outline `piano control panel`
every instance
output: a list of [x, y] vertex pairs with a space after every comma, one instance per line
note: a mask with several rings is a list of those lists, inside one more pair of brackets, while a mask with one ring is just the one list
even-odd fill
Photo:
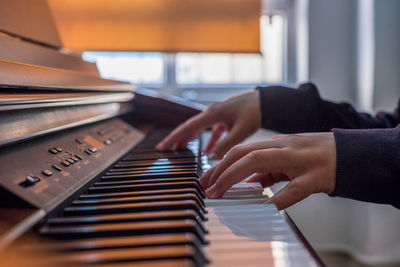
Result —
[[4, 148], [0, 151], [0, 186], [36, 207], [50, 210], [59, 204], [72, 193], [104, 170], [104, 166], [108, 166], [128, 151], [132, 146], [140, 141], [144, 137], [141, 132], [119, 119], [115, 119], [79, 128], [58, 134], [57, 133], [25, 143], [21, 143], [12, 147]]

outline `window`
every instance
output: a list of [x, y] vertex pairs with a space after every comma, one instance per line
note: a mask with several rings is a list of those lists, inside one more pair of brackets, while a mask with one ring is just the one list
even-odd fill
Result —
[[[260, 19], [261, 30], [261, 54], [200, 53], [183, 53], [171, 54], [143, 52], [94, 52], [88, 51], [83, 53], [83, 59], [97, 64], [100, 75], [104, 78], [126, 81], [138, 85], [161, 90], [166, 89], [174, 94], [197, 100], [201, 89], [208, 88], [238, 88], [247, 89], [259, 84], [266, 84], [277, 83], [285, 81], [285, 66], [284, 62], [285, 54], [285, 17], [277, 14], [272, 16], [263, 15]], [[210, 95], [210, 91], [206, 92], [203, 93]], [[214, 89], [212, 93], [218, 93]]]
[[267, 83], [275, 83], [283, 81], [283, 50], [284, 25], [282, 16], [267, 16], [265, 15], [261, 17], [261, 55], [255, 54], [221, 54], [191, 53], [178, 53], [176, 56], [176, 78], [177, 84], [244, 84]]
[[128, 52], [84, 52], [82, 56], [84, 60], [91, 62], [96, 63], [101, 77], [108, 79], [113, 79], [128, 82], [135, 84], [160, 85], [164, 82], [164, 72], [163, 53], [150, 53]]

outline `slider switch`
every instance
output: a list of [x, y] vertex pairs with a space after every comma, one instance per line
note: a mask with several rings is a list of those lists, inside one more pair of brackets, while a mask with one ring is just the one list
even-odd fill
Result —
[[27, 176], [25, 180], [26, 181], [21, 182], [19, 185], [23, 187], [28, 187], [33, 185], [40, 181], [40, 179], [38, 177], [34, 176]]
[[43, 174], [46, 176], [51, 176], [52, 174], [52, 172], [50, 170], [46, 169], [47, 170], [43, 170], [42, 173]]

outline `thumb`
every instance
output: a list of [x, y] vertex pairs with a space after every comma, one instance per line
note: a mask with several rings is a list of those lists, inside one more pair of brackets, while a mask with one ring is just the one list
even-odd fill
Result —
[[274, 204], [280, 210], [285, 209], [294, 204], [306, 198], [311, 194], [308, 190], [307, 182], [305, 184], [306, 179], [302, 179], [300, 178], [296, 178], [289, 183], [282, 189], [267, 201], [268, 204]]
[[227, 130], [228, 126], [224, 123], [218, 123], [214, 125], [213, 125], [212, 129], [211, 136], [205, 149], [204, 148], [204, 153], [208, 154], [211, 152], [215, 145], [226, 130]]
[[239, 143], [245, 139], [249, 134], [249, 132], [244, 123], [237, 121], [233, 126], [226, 136], [221, 140], [219, 140], [215, 146], [213, 153], [212, 159], [221, 159], [231, 148]]

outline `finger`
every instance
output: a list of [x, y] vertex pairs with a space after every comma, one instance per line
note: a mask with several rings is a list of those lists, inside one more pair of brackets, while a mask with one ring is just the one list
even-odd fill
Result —
[[214, 166], [204, 173], [203, 173], [199, 179], [199, 182], [203, 189], [207, 189], [208, 187], [208, 181], [215, 169], [215, 166]]
[[203, 112], [189, 119], [179, 126], [174, 130], [166, 137], [159, 143], [155, 146], [159, 150], [166, 150], [171, 149], [172, 145], [177, 143], [179, 147], [188, 143], [192, 139], [202, 130], [213, 123], [215, 119], [213, 116], [205, 112]]
[[299, 177], [294, 179], [282, 189], [271, 198], [269, 199], [267, 203], [273, 203], [280, 210], [285, 209], [290, 206], [302, 200], [310, 195], [311, 193], [309, 189], [311, 180], [306, 177]]
[[274, 185], [276, 183], [283, 181], [288, 181], [289, 179], [289, 177], [282, 173], [257, 173], [253, 175], [246, 181], [249, 183], [255, 182], [256, 183], [260, 183], [262, 187], [266, 188], [267, 187]]
[[269, 140], [267, 141], [254, 142], [249, 144], [236, 146], [229, 151], [226, 155], [223, 160], [222, 160], [216, 165], [216, 169], [211, 177], [210, 177], [208, 186], [211, 187], [222, 173], [230, 166], [235, 162], [246, 155], [252, 151], [263, 149], [274, 148], [278, 148], [282, 147], [281, 141], [275, 140]]
[[276, 172], [285, 173], [287, 166], [287, 154], [283, 150], [279, 149], [266, 149], [262, 150], [253, 151], [234, 163], [234, 164], [224, 171], [212, 187], [207, 190], [207, 195], [211, 198], [219, 198], [233, 185], [247, 177], [255, 173], [261, 173]]
[[271, 173], [258, 173], [254, 174], [245, 182], [250, 183], [259, 183], [263, 188], [270, 186], [274, 183], [270, 174]]
[[223, 139], [218, 141], [215, 146], [214, 153], [214, 159], [221, 159], [232, 147], [236, 145], [242, 141], [249, 135], [248, 132], [246, 125], [242, 122], [241, 121], [237, 121], [229, 131], [227, 135]]
[[213, 124], [211, 136], [205, 149], [204, 148], [204, 153], [209, 154], [214, 147], [217, 142], [225, 131], [227, 130], [228, 126], [224, 123], [218, 123], [214, 125]]
[[256, 183], [261, 182], [261, 180], [269, 176], [267, 175], [269, 174], [263, 173], [257, 173], [255, 174], [254, 174], [245, 182], [250, 183]]

